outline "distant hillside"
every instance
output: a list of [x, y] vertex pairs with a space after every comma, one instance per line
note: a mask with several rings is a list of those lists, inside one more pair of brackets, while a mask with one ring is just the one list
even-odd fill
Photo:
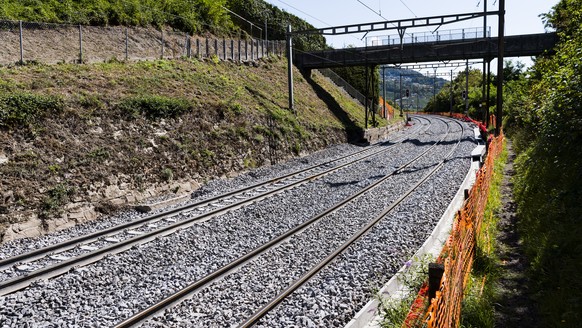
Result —
[[[402, 73], [402, 104], [404, 109], [409, 110], [424, 110], [433, 97], [433, 93], [439, 94], [440, 91], [448, 81], [440, 77], [434, 78], [423, 74], [417, 71], [404, 69], [387, 68], [384, 70], [385, 76], [385, 90], [386, 98], [391, 100], [400, 106], [400, 76]], [[380, 77], [379, 85], [380, 91], [380, 95], [382, 95], [382, 77]], [[407, 98], [405, 92], [408, 88], [410, 97]], [[379, 69], [380, 75], [382, 74], [382, 69]]]

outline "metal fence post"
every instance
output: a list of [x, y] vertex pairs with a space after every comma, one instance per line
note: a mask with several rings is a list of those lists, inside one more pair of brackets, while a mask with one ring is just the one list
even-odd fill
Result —
[[161, 29], [161, 59], [165, 58], [164, 57], [164, 32], [162, 27]]
[[190, 58], [192, 57], [191, 40], [190, 36], [187, 36], [187, 57]]
[[251, 39], [251, 61], [255, 60], [254, 59], [254, 39]]
[[231, 59], [233, 62], [234, 60], [234, 40], [231, 39], [230, 42]]
[[79, 29], [79, 62], [80, 64], [83, 63], [83, 56], [82, 39], [82, 26], [80, 23], [78, 27]]
[[23, 54], [23, 29], [22, 20], [20, 20], [19, 23], [19, 30], [20, 48], [20, 63], [22, 64], [24, 63]]
[[227, 57], [226, 45], [226, 41], [223, 37], [223, 60], [226, 61]]
[[209, 40], [210, 39], [206, 38], [206, 57], [209, 57]]
[[200, 54], [200, 39], [197, 38], [196, 41], [196, 46], [197, 50], [196, 55], [199, 59], [201, 57]]
[[214, 41], [215, 55], [219, 58], [220, 58], [219, 54], [218, 39], [214, 39]]
[[242, 60], [241, 45], [241, 41], [242, 40], [238, 39], [238, 62], [241, 62]]
[[128, 48], [128, 27], [126, 27], [125, 32], [125, 59], [127, 62], [129, 57]]
[[248, 61], [248, 42], [249, 41], [245, 40], [245, 61]]

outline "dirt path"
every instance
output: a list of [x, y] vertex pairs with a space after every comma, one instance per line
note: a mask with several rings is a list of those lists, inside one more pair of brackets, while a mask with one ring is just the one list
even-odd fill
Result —
[[517, 227], [517, 205], [514, 201], [512, 188], [514, 184], [511, 180], [515, 173], [513, 166], [515, 155], [513, 151], [511, 141], [507, 140], [508, 161], [504, 171], [504, 179], [502, 183], [502, 210], [500, 214], [498, 242], [498, 253], [501, 263], [503, 272], [499, 281], [499, 287], [500, 300], [495, 305], [495, 327], [539, 327], [535, 302], [532, 298], [529, 279], [526, 275], [529, 261], [525, 256]]

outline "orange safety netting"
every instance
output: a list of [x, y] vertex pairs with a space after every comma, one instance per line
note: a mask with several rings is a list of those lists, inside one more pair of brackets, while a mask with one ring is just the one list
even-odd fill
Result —
[[394, 107], [392, 106], [386, 101], [381, 97], [379, 97], [379, 113], [381, 117], [388, 119], [388, 120], [393, 118], [394, 116]]
[[428, 288], [422, 288], [402, 327], [410, 328], [414, 327], [443, 328], [458, 327], [460, 322], [461, 305], [467, 280], [472, 266], [476, 245], [476, 237], [479, 232], [483, 218], [493, 172], [494, 160], [501, 154], [504, 135], [500, 136], [491, 139], [488, 148], [488, 153], [484, 164], [477, 174], [476, 181], [462, 207], [457, 213], [455, 217], [452, 231], [443, 248], [437, 262], [444, 264], [444, 272], [439, 289], [427, 308], [428, 292]]

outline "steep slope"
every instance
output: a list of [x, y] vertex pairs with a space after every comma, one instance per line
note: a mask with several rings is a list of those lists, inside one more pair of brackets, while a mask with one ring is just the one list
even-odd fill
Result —
[[127, 63], [32, 65], [0, 69], [0, 239], [10, 239], [16, 236], [37, 235], [45, 230], [59, 229], [97, 217], [99, 212], [103, 213], [166, 193], [183, 193], [191, 191], [209, 179], [228, 176], [257, 166], [271, 164], [336, 143], [344, 142], [361, 131], [364, 119], [363, 108], [317, 73], [308, 79], [295, 71], [296, 116], [287, 110], [286, 61], [273, 57], [257, 63], [244, 65], [214, 60], [185, 60]]

